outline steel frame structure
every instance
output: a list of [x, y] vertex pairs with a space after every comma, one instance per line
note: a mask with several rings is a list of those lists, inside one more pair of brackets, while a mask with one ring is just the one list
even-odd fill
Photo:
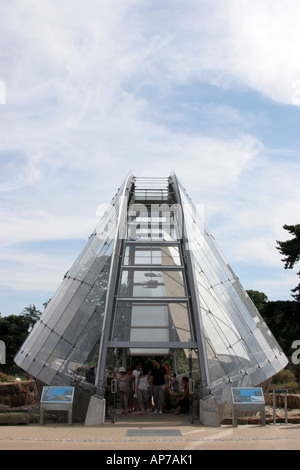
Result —
[[[108, 350], [117, 348], [142, 351], [149, 355], [156, 350], [170, 351], [181, 349], [195, 352], [198, 359], [201, 381], [201, 395], [203, 399], [215, 398], [220, 408], [220, 417], [225, 417], [230, 403], [232, 386], [258, 386], [285, 367], [288, 361], [275, 339], [206, 228], [198, 225], [196, 210], [175, 174], [165, 178], [139, 178], [129, 174], [112, 200], [111, 205], [70, 270], [15, 358], [15, 363], [46, 385], [76, 384], [80, 387], [90, 387], [91, 394], [102, 390]], [[84, 374], [79, 371], [91, 365], [97, 357], [95, 385], [86, 384]], [[125, 283], [120, 282], [125, 272]]]

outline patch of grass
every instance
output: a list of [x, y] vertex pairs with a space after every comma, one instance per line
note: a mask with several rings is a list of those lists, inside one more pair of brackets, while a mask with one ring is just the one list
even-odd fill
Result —
[[3, 382], [8, 382], [9, 376], [6, 374], [2, 372], [0, 372], [0, 383]]
[[8, 370], [7, 373], [5, 373], [0, 371], [0, 383], [10, 382], [14, 382], [16, 379], [20, 379], [21, 381], [25, 381], [29, 380], [29, 375], [21, 371], [18, 373], [12, 372], [11, 374]]
[[272, 391], [273, 389], [284, 390], [284, 389], [291, 390], [300, 391], [300, 385], [295, 375], [292, 371], [287, 369], [283, 369], [273, 376], [273, 380], [272, 384], [270, 388]]

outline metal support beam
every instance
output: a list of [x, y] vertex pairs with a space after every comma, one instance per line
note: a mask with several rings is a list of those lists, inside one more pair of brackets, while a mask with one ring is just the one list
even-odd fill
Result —
[[116, 292], [120, 258], [122, 244], [124, 239], [124, 231], [126, 227], [122, 225], [127, 222], [127, 205], [131, 188], [134, 179], [133, 175], [129, 175], [125, 183], [121, 201], [121, 205], [119, 211], [116, 235], [115, 238], [111, 264], [106, 298], [106, 302], [103, 322], [100, 340], [98, 359], [98, 363], [96, 373], [95, 385], [101, 389], [104, 377], [108, 342], [113, 316], [115, 296]]
[[128, 302], [135, 304], [145, 303], [149, 304], [150, 301], [151, 303], [152, 304], [156, 304], [177, 303], [187, 303], [189, 299], [190, 298], [184, 297], [155, 297], [157, 298], [149, 297], [117, 297], [118, 302], [119, 301], [123, 301]]
[[[199, 364], [203, 388], [202, 392], [204, 397], [208, 397], [210, 394], [210, 378], [205, 341], [204, 330], [201, 315], [201, 308], [198, 297], [195, 290], [196, 282], [193, 269], [193, 263], [190, 251], [185, 248], [188, 244], [185, 227], [185, 215], [183, 210], [182, 212], [182, 234], [181, 245], [184, 258], [186, 265], [186, 274], [188, 293], [190, 296], [190, 303], [192, 311], [192, 319], [193, 327], [195, 332], [199, 358]], [[182, 202], [176, 175], [171, 175], [171, 181], [173, 185], [176, 196], [176, 202], [182, 206]]]
[[106, 344], [110, 348], [132, 348], [155, 349], [171, 349], [169, 348], [176, 349], [193, 349], [197, 348], [197, 342], [179, 342], [181, 341], [173, 342], [159, 342], [151, 341], [153, 342], [137, 341], [110, 341]]

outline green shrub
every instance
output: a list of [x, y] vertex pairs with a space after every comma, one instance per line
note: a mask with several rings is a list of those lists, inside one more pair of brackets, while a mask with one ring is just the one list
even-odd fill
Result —
[[300, 387], [300, 386], [295, 375], [292, 371], [287, 369], [283, 369], [273, 376], [273, 386], [270, 388], [285, 389], [299, 389]]
[[8, 380], [8, 375], [4, 374], [6, 373], [0, 372], [0, 382], [7, 382]]

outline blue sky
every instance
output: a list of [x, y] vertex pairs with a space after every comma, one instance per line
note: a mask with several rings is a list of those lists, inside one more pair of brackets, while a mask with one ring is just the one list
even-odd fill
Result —
[[42, 309], [42, 304], [52, 296], [98, 222], [97, 208], [109, 203], [130, 169], [136, 176], [167, 176], [174, 171], [196, 205], [204, 205], [205, 222], [245, 288], [264, 291], [270, 300], [292, 300], [290, 289], [298, 284], [296, 270], [284, 270], [275, 242], [289, 237], [282, 225], [299, 223], [300, 178], [300, 53], [300, 3], [296, 0], [171, 0], [160, 1], [116, 0], [1, 0], [0, 5], [1, 30], [0, 81], [0, 225], [0, 310], [2, 315], [17, 314], [31, 303]]

